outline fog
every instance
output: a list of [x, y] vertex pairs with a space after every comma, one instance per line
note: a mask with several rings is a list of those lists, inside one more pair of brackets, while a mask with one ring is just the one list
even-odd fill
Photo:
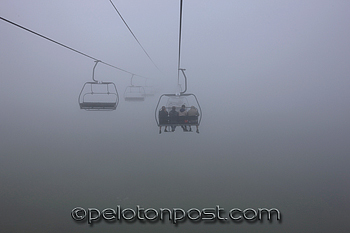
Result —
[[[157, 67], [150, 60], [127, 29], [109, 1], [45, 1], [1, 0], [1, 17], [16, 23], [130, 73], [99, 63], [95, 71], [96, 79], [116, 83], [120, 99], [116, 111], [87, 111], [79, 109], [78, 96], [85, 82], [92, 81], [94, 60], [44, 39], [0, 19], [0, 87], [1, 127], [0, 134], [1, 232], [214, 232], [348, 232], [350, 181], [349, 165], [350, 139], [349, 76], [350, 72], [349, 19], [349, 3], [345, 1], [316, 0], [302, 1], [188, 1], [184, 0], [181, 63], [188, 78], [188, 93], [196, 94], [202, 109], [202, 119], [198, 133], [184, 133], [179, 126], [174, 133], [160, 133], [155, 118], [155, 110], [159, 97], [165, 93], [176, 93], [177, 87], [179, 1], [141, 0], [113, 1], [120, 12]], [[277, 208], [281, 213], [281, 220], [263, 221], [187, 221], [174, 224], [168, 221], [99, 221], [89, 225], [86, 221], [79, 222], [72, 219], [71, 210], [76, 207], [105, 209], [119, 206], [123, 208], [170, 208], [197, 209], [221, 207], [227, 212], [233, 208]], [[142, 102], [128, 102], [123, 99], [124, 90], [130, 85], [131, 73], [137, 74], [133, 80], [135, 85], [145, 85], [146, 76], [158, 92]]]

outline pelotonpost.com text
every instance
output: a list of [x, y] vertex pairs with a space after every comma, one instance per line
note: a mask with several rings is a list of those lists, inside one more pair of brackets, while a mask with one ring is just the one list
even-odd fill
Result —
[[187, 220], [196, 222], [203, 221], [214, 221], [218, 220], [223, 221], [231, 221], [235, 222], [248, 221], [262, 221], [264, 220], [281, 222], [281, 212], [276, 208], [248, 208], [244, 209], [236, 208], [232, 208], [228, 211], [218, 205], [214, 207], [201, 209], [195, 208], [190, 208], [186, 210], [179, 208], [144, 208], [138, 205], [134, 208], [122, 208], [119, 204], [115, 208], [106, 208], [102, 210], [95, 208], [89, 208], [75, 207], [71, 212], [71, 217], [76, 221], [86, 221], [91, 224], [102, 219], [109, 222], [116, 221], [136, 221], [134, 220], [143, 221], [171, 221], [174, 225]]

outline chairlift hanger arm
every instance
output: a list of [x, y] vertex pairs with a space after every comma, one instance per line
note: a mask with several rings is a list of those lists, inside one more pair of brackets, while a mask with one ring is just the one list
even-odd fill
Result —
[[186, 70], [182, 68], [179, 68], [179, 71], [180, 69], [184, 77], [185, 81], [185, 90], [179, 93], [184, 94], [187, 90], [187, 78], [184, 71]]
[[132, 74], [131, 81], [131, 86], [133, 86], [133, 80], [134, 74]]
[[100, 60], [96, 60], [95, 63], [94, 67], [93, 68], [93, 73], [92, 78], [94, 82], [98, 82], [98, 81], [94, 79], [95, 69], [98, 63], [98, 62], [102, 62]]

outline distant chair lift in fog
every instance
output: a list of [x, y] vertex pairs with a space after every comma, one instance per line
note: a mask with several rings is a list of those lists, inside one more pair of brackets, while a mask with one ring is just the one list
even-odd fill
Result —
[[145, 97], [145, 90], [143, 86], [137, 86], [133, 85], [133, 81], [134, 73], [131, 78], [131, 85], [126, 88], [124, 93], [124, 97], [125, 101], [144, 101]]
[[145, 95], [144, 93], [145, 97], [149, 96], [148, 97], [154, 96], [155, 92], [155, 89], [153, 85], [148, 85], [148, 80], [150, 80], [146, 78], [144, 89], [145, 91]]
[[104, 82], [95, 80], [94, 76], [96, 65], [101, 61], [96, 60], [94, 65], [92, 78], [94, 82], [86, 82], [83, 86], [78, 98], [80, 109], [96, 111], [111, 111], [116, 109], [119, 101], [119, 98], [116, 86], [113, 82]]

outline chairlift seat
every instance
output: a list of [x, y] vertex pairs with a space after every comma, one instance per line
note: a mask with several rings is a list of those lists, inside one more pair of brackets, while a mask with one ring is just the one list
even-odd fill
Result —
[[145, 97], [143, 96], [129, 96], [124, 98], [126, 102], [127, 101], [144, 101]]
[[185, 116], [171, 117], [167, 116], [169, 117], [163, 117], [159, 118], [159, 126], [194, 126], [199, 125], [198, 118], [198, 116]]
[[90, 110], [115, 110], [117, 106], [117, 104], [116, 103], [112, 103], [94, 102], [84, 102], [79, 104], [81, 109]]

